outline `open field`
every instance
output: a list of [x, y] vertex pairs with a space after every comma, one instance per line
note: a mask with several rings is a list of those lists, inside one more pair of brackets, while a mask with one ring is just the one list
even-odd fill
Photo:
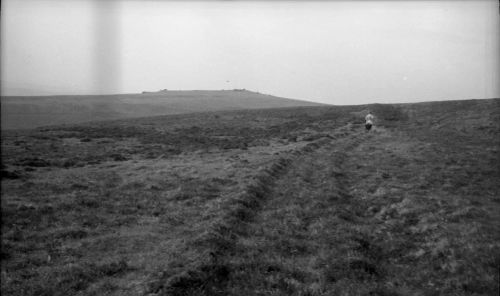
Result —
[[[46, 127], [35, 130], [2, 131], [2, 255], [1, 292], [5, 295], [496, 295], [498, 291], [500, 256], [500, 99], [411, 104], [328, 107], [304, 107], [175, 115]], [[375, 129], [369, 132], [364, 131], [362, 119], [368, 107], [377, 117]]]

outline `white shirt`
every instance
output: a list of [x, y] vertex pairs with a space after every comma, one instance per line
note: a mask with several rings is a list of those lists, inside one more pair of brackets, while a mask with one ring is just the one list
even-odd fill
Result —
[[374, 116], [371, 114], [367, 114], [365, 118], [366, 124], [373, 124], [373, 122]]

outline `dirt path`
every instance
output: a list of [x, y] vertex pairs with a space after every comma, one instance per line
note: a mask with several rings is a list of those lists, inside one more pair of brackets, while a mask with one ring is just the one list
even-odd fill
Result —
[[[466, 151], [410, 137], [405, 132], [380, 128], [368, 133], [359, 128], [351, 127], [310, 150], [278, 163], [264, 178], [256, 181], [264, 185], [256, 194], [257, 198], [241, 201], [246, 207], [235, 209], [220, 226], [219, 237], [210, 237], [216, 246], [207, 249], [209, 261], [168, 284], [162, 292], [168, 295], [435, 295], [490, 295], [495, 292], [496, 270], [500, 260], [497, 249], [500, 245], [498, 186], [491, 182], [491, 165], [463, 157]], [[466, 169], [485, 176], [482, 184], [468, 182], [469, 175], [460, 175], [450, 167], [449, 161], [459, 161]], [[488, 196], [476, 196], [475, 192], [489, 192]], [[487, 155], [481, 155], [481, 159], [488, 160]]]

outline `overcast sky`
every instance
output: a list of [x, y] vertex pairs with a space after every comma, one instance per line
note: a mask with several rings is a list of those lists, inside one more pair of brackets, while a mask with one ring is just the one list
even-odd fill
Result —
[[226, 89], [243, 88], [273, 95], [336, 104], [355, 104], [373, 102], [409, 102], [435, 100], [500, 97], [500, 47], [499, 43], [500, 29], [498, 0], [446, 1], [249, 1], [119, 1], [3, 0], [1, 14], [1, 75], [3, 95], [127, 93], [165, 89]]

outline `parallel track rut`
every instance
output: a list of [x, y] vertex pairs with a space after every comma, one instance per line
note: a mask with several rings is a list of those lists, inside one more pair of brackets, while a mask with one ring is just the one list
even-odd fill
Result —
[[[273, 198], [274, 190], [277, 181], [284, 176], [291, 165], [298, 160], [321, 148], [330, 146], [342, 139], [349, 138], [350, 147], [357, 145], [363, 140], [357, 135], [353, 137], [352, 128], [343, 127], [335, 131], [328, 136], [310, 143], [274, 161], [269, 167], [262, 170], [242, 194], [228, 201], [226, 205], [227, 209], [226, 214], [217, 222], [213, 224], [210, 228], [196, 243], [206, 256], [203, 261], [183, 272], [165, 279], [157, 279], [164, 283], [153, 285], [155, 289], [148, 291], [151, 295], [227, 295], [225, 284], [232, 270], [228, 265], [229, 258], [236, 253], [238, 240], [244, 238], [255, 217], [267, 202]], [[348, 149], [347, 145], [341, 149]]]

